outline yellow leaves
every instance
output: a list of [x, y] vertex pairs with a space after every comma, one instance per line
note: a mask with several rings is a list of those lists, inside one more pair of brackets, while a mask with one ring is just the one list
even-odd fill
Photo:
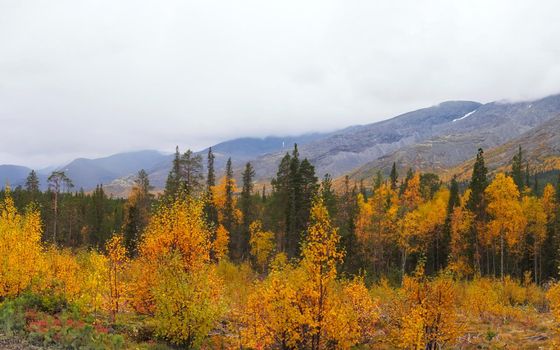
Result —
[[406, 188], [403, 194], [401, 199], [403, 207], [407, 210], [412, 210], [416, 208], [420, 204], [422, 200], [420, 186], [420, 175], [417, 171], [410, 180], [408, 180]]
[[512, 178], [507, 176], [500, 172], [485, 191], [488, 202], [487, 211], [493, 217], [488, 224], [488, 230], [491, 237], [503, 237], [511, 248], [519, 242], [526, 224], [526, 222], [519, 200], [519, 192]]
[[461, 309], [471, 316], [476, 317], [485, 322], [489, 322], [493, 320], [502, 322], [523, 317], [525, 311], [518, 306], [542, 304], [542, 293], [536, 292], [534, 284], [528, 282], [522, 285], [507, 275], [503, 281], [496, 280], [489, 278], [477, 278], [472, 281], [463, 283], [461, 290], [460, 303]]
[[[538, 198], [531, 196], [524, 196], [522, 200], [522, 209], [525, 216], [527, 225], [526, 228], [526, 232], [532, 236], [534, 241], [534, 249], [540, 248], [545, 239], [546, 235], [547, 216], [542, 203]], [[537, 254], [536, 250], [533, 254]]]
[[362, 194], [360, 193], [357, 198], [358, 213], [355, 220], [355, 231], [356, 237], [358, 241], [363, 247], [370, 241], [371, 228], [373, 216], [373, 210], [371, 202], [366, 202]]
[[122, 300], [125, 293], [124, 272], [128, 263], [128, 259], [124, 245], [124, 239], [122, 235], [113, 235], [111, 239], [106, 244], [105, 248], [107, 252], [109, 267], [109, 280], [110, 290], [109, 307], [114, 323], [116, 315], [122, 307]]
[[413, 277], [405, 276], [402, 288], [390, 311], [390, 335], [395, 345], [403, 349], [431, 349], [440, 348], [455, 341], [460, 334], [461, 328], [457, 320], [456, 299], [456, 290], [452, 279], [442, 276], [429, 281], [425, 276], [417, 275]]
[[556, 332], [560, 332], [560, 283], [557, 282], [553, 284], [547, 292], [546, 295], [550, 305], [551, 312], [553, 316], [556, 323], [555, 326]]
[[543, 194], [541, 200], [544, 211], [547, 216], [547, 222], [553, 222], [555, 216], [557, 203], [555, 201], [556, 193], [554, 187], [549, 183], [543, 188]]
[[461, 199], [461, 205], [454, 208], [451, 214], [450, 229], [451, 238], [450, 253], [450, 257], [448, 267], [449, 270], [459, 277], [471, 276], [474, 273], [471, 260], [468, 255], [468, 251], [471, 244], [470, 239], [471, 239], [475, 216], [466, 206], [470, 192], [468, 189]]
[[357, 337], [353, 339], [353, 343], [364, 342], [372, 338], [376, 330], [375, 325], [380, 316], [380, 312], [377, 300], [373, 298], [364, 283], [363, 278], [357, 277], [352, 280], [344, 284], [340, 294], [343, 305], [343, 307], [348, 309], [348, 317], [352, 322], [348, 323], [350, 329], [342, 329], [338, 327], [333, 327], [333, 336], [346, 334], [347, 335], [355, 330]]
[[[336, 278], [336, 264], [342, 260], [343, 254], [337, 247], [339, 240], [337, 229], [332, 226], [327, 210], [320, 199], [313, 204], [311, 211], [311, 218], [302, 252], [302, 261], [297, 267], [287, 263], [283, 254], [277, 255], [273, 262], [270, 274], [261, 282], [257, 282], [253, 291], [249, 296], [246, 311], [242, 317], [246, 326], [243, 337], [247, 342], [247, 347], [260, 348], [323, 348], [327, 343], [339, 348], [348, 348], [358, 342], [361, 336], [370, 332], [372, 323], [377, 317], [377, 309], [362, 281], [356, 280], [344, 285], [338, 285]], [[258, 223], [253, 226], [254, 230], [261, 228]]]
[[214, 242], [213, 240], [212, 245], [212, 250], [213, 256], [216, 261], [219, 261], [228, 256], [229, 237], [229, 233], [224, 226], [220, 224], [216, 230]]
[[211, 244], [210, 240], [211, 234], [210, 230], [205, 225], [203, 212], [204, 206], [202, 201], [195, 199], [188, 199], [186, 200], [178, 199], [166, 207], [160, 208], [153, 216], [145, 232], [139, 249], [141, 257], [153, 263], [155, 263], [170, 254], [176, 252], [181, 256], [183, 263], [183, 267], [187, 270], [191, 270], [199, 268], [209, 262]]
[[267, 264], [275, 248], [274, 233], [269, 231], [264, 231], [262, 227], [262, 223], [259, 221], [255, 221], [249, 226], [250, 236], [249, 244], [250, 246], [250, 252], [254, 259], [257, 265], [261, 272], [265, 272]]
[[16, 209], [8, 188], [4, 201], [0, 205], [0, 298], [4, 297], [17, 295], [30, 286], [34, 278], [40, 270], [42, 249], [40, 241], [42, 231], [40, 216], [37, 210], [30, 209], [23, 215], [19, 214]]
[[138, 312], [153, 313], [157, 334], [176, 344], [184, 345], [190, 348], [199, 346], [210, 331], [214, 328], [224, 312], [222, 297], [222, 283], [216, 274], [215, 267], [210, 264], [210, 252], [218, 259], [227, 254], [228, 232], [222, 227], [218, 227], [215, 240], [211, 242], [211, 233], [204, 220], [204, 203], [200, 200], [188, 198], [176, 200], [168, 206], [160, 208], [153, 216], [145, 231], [140, 247], [140, 257], [131, 267], [132, 281], [130, 285], [133, 306]]
[[243, 337], [247, 342], [246, 346], [254, 348], [270, 348], [275, 345], [282, 345], [288, 348], [294, 348], [301, 340], [300, 329], [305, 322], [304, 315], [301, 311], [298, 289], [303, 283], [303, 272], [286, 265], [284, 270], [274, 271], [262, 282], [257, 282], [254, 292], [249, 295], [246, 310], [243, 319], [246, 326], [243, 332]]
[[43, 259], [42, 270], [36, 284], [33, 289], [36, 292], [46, 292], [63, 296], [70, 301], [75, 301], [81, 296], [82, 290], [80, 271], [80, 267], [73, 253], [69, 249], [61, 250], [51, 246], [44, 254]]
[[95, 251], [78, 253], [77, 259], [80, 269], [81, 292], [79, 298], [75, 301], [85, 311], [96, 313], [104, 309], [107, 305], [107, 299], [110, 293], [108, 280], [109, 270], [108, 260], [106, 256]]
[[399, 240], [399, 245], [408, 252], [421, 252], [427, 250], [427, 245], [431, 240], [433, 235], [439, 234], [437, 230], [441, 228], [445, 222], [447, 211], [447, 203], [449, 200], [449, 190], [445, 189], [441, 189], [435, 194], [433, 199], [417, 206], [415, 210], [406, 213], [401, 222], [401, 230]]
[[338, 249], [340, 237], [337, 228], [332, 226], [328, 212], [321, 199], [317, 199], [310, 210], [310, 224], [307, 230], [307, 234], [302, 253], [303, 260], [301, 265], [308, 269], [311, 275], [330, 280], [336, 278], [336, 264], [342, 261], [345, 253]]
[[177, 253], [167, 257], [166, 263], [161, 265], [158, 271], [157, 283], [154, 288], [155, 304], [156, 306], [154, 320], [157, 334], [178, 345], [182, 345], [190, 349], [199, 347], [210, 331], [216, 327], [225, 310], [222, 300], [222, 283], [216, 273], [214, 266], [209, 265], [190, 271], [183, 270], [183, 262], [181, 257]]
[[[226, 192], [227, 185], [227, 181], [226, 177], [220, 179], [219, 184], [212, 188], [212, 198], [214, 206], [218, 209], [218, 222], [224, 222], [224, 214], [226, 210], [227, 203], [227, 196]], [[242, 219], [242, 213], [237, 207], [237, 197], [233, 195], [233, 201], [232, 205], [234, 210], [233, 214], [233, 218], [236, 223], [240, 223]], [[233, 193], [239, 192], [239, 189], [237, 188], [235, 179], [230, 179]]]

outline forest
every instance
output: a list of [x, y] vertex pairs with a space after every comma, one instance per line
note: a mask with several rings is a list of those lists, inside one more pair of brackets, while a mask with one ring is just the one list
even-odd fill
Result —
[[378, 171], [374, 178], [355, 181], [348, 176], [334, 179], [327, 175], [319, 179], [311, 162], [299, 155], [297, 144], [279, 163], [276, 175], [269, 183], [255, 182], [255, 168], [247, 162], [237, 181], [230, 158], [223, 174], [216, 174], [211, 147], [205, 159], [189, 150], [182, 154], [177, 147], [164, 190], [155, 192], [144, 169], [137, 174], [134, 188], [126, 199], [108, 197], [100, 184], [92, 193], [76, 189], [63, 171], [54, 171], [48, 180], [48, 190], [42, 192], [36, 172], [31, 171], [24, 186], [3, 189], [0, 195], [0, 336], [19, 337], [36, 346], [71, 349], [429, 349], [560, 348], [560, 284], [558, 280], [560, 252], [560, 173], [533, 173], [521, 146], [506, 171], [488, 172], [482, 148], [478, 150], [470, 179], [442, 179], [436, 174], [399, 169], [396, 163], [388, 175]]

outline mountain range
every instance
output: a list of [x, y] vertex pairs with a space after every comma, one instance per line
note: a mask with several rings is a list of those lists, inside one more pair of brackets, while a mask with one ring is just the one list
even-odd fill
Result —
[[[315, 165], [318, 177], [328, 173], [335, 178], [348, 174], [354, 179], [371, 179], [377, 170], [388, 173], [394, 161], [401, 172], [409, 168], [439, 173], [444, 179], [456, 174], [465, 177], [470, 167], [472, 159], [479, 147], [485, 148], [490, 169], [501, 169], [507, 166], [519, 144], [525, 149], [534, 169], [560, 169], [560, 94], [531, 101], [517, 102], [497, 101], [484, 104], [472, 101], [446, 101], [437, 105], [413, 111], [382, 121], [364, 125], [351, 126], [331, 133], [317, 133], [287, 137], [241, 138], [223, 142], [211, 147], [216, 157], [215, 163], [217, 172], [221, 173], [228, 158], [232, 158], [236, 175], [239, 176], [244, 163], [250, 161], [255, 168], [257, 181], [268, 181], [275, 175], [279, 161], [297, 143], [301, 157], [306, 157]], [[173, 155], [150, 150], [115, 154], [108, 157], [93, 159], [79, 158], [57, 169], [64, 170], [73, 181], [76, 188], [92, 189], [98, 184], [103, 184], [108, 192], [117, 195], [125, 195], [133, 183], [134, 175], [141, 169], [146, 169], [153, 185], [160, 190], [163, 186], [170, 168]], [[16, 186], [24, 183], [30, 169], [22, 166], [0, 165], [0, 181]], [[48, 173], [39, 170], [41, 183], [45, 186]], [[205, 158], [208, 148], [197, 152]]]

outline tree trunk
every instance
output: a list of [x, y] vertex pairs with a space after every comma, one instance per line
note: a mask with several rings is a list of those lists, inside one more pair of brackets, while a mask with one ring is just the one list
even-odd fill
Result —
[[58, 193], [59, 192], [55, 191], [54, 196], [54, 211], [53, 230], [53, 244], [57, 245], [56, 244], [57, 228], [58, 204]]
[[503, 282], [504, 278], [504, 236], [502, 232], [500, 235], [500, 248], [501, 252], [500, 261], [500, 269], [501, 279]]

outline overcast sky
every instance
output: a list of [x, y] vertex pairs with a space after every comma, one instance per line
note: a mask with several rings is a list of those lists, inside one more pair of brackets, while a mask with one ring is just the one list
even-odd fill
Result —
[[0, 0], [0, 163], [11, 163], [37, 167], [61, 163], [78, 156], [95, 157], [128, 150], [151, 149], [170, 151], [177, 145], [198, 149], [233, 137], [297, 134], [315, 131], [328, 131], [350, 125], [374, 122], [400, 113], [454, 99], [482, 101], [532, 99], [560, 91], [560, 6], [558, 1], [394, 1], [305, 1], [237, 1], [51, 0], [38, 1]]

